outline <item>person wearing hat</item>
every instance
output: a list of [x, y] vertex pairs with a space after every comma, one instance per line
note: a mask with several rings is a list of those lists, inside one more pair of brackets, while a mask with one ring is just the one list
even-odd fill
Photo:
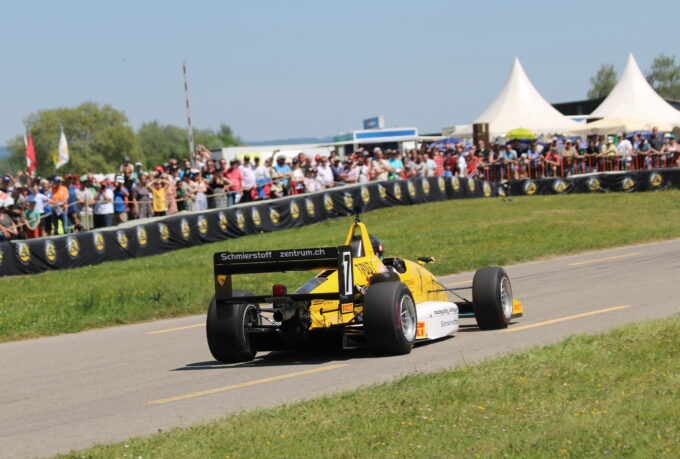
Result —
[[272, 178], [279, 181], [277, 182], [281, 185], [283, 196], [288, 196], [291, 192], [289, 183], [292, 176], [292, 170], [286, 162], [286, 157], [282, 154], [276, 158], [276, 163], [273, 168], [272, 173]]
[[40, 213], [36, 209], [36, 200], [33, 198], [28, 198], [27, 202], [27, 206], [23, 212], [24, 232], [27, 239], [31, 239], [36, 238], [40, 236]]
[[576, 160], [578, 153], [571, 140], [567, 139], [565, 142], [565, 146], [562, 152], [563, 170], [565, 176], [575, 173], [576, 167]]
[[151, 206], [152, 198], [151, 193], [148, 188], [148, 172], [142, 171], [137, 181], [132, 186], [133, 212], [134, 218], [148, 218], [152, 216]]
[[104, 179], [99, 185], [99, 188], [95, 196], [94, 215], [94, 228], [103, 228], [112, 226], [113, 222], [114, 209], [113, 200], [113, 186], [108, 185]]
[[115, 176], [115, 186], [113, 190], [113, 197], [114, 217], [113, 224], [116, 225], [128, 221], [127, 208], [127, 203], [130, 195], [128, 189], [125, 185], [125, 178], [121, 175]]
[[69, 195], [68, 189], [63, 185], [61, 177], [55, 175], [52, 180], [51, 189], [51, 218], [53, 230], [53, 234], [69, 234], [69, 229], [67, 207]]

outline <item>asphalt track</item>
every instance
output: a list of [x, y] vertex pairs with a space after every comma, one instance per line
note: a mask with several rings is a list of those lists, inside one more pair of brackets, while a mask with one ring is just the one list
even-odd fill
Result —
[[[45, 456], [142, 435], [147, 435], [178, 426], [186, 426], [246, 409], [275, 405], [394, 379], [411, 374], [441, 370], [488, 357], [555, 342], [575, 333], [597, 333], [631, 322], [668, 316], [680, 311], [680, 239], [507, 266], [515, 296], [524, 302], [526, 315], [504, 331], [479, 331], [470, 319], [463, 320], [464, 328], [452, 338], [417, 346], [409, 356], [373, 357], [365, 352], [300, 354], [286, 353], [261, 353], [253, 363], [226, 366], [213, 361], [206, 346], [202, 315], [5, 344], [0, 345], [0, 458]], [[441, 277], [451, 287], [472, 280], [472, 272]]]

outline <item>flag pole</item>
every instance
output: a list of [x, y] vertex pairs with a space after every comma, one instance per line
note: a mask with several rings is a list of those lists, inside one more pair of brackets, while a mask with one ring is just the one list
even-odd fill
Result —
[[191, 119], [189, 98], [188, 83], [187, 71], [186, 66], [186, 61], [182, 61], [182, 67], [184, 82], [185, 102], [187, 117], [187, 130], [189, 149], [189, 156], [192, 167], [193, 167], [195, 162], [194, 153], [194, 144], [192, 123]]

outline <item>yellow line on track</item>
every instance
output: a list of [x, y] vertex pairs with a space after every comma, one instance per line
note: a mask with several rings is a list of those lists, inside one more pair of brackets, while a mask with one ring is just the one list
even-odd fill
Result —
[[341, 368], [349, 366], [349, 364], [335, 364], [286, 374], [245, 382], [216, 388], [162, 399], [146, 402], [147, 405], [156, 404], [160, 404], [183, 400], [227, 391], [266, 383], [312, 374]]
[[179, 327], [162, 330], [148, 332], [145, 334], [150, 335], [159, 334], [164, 333], [183, 330], [194, 328], [202, 327], [206, 325], [205, 323], [198, 323], [200, 324], [188, 325], [190, 326]]
[[584, 313], [573, 315], [532, 324], [500, 330], [503, 332], [514, 332], [523, 330], [566, 321], [590, 316], [614, 311], [624, 309], [632, 307], [628, 305], [624, 305]]
[[571, 263], [570, 262], [569, 266], [575, 266], [587, 264], [600, 262], [613, 260], [630, 257], [640, 255], [640, 252], [636, 252], [634, 253], [626, 254], [622, 255], [609, 257], [579, 262]]
[[451, 287], [459, 285], [469, 284], [473, 281], [469, 280], [467, 281], [463, 281], [451, 283], [444, 284], [445, 287]]

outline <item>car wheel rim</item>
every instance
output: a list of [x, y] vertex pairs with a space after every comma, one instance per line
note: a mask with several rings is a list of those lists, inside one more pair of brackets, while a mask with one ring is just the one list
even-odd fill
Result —
[[504, 277], [501, 282], [501, 287], [500, 291], [501, 295], [501, 302], [504, 316], [509, 320], [512, 314], [513, 302], [513, 297], [511, 288], [509, 280], [507, 277]]
[[404, 338], [409, 342], [414, 340], [416, 332], [416, 314], [415, 305], [410, 295], [404, 295], [401, 300], [400, 307], [400, 311], [401, 327]]

